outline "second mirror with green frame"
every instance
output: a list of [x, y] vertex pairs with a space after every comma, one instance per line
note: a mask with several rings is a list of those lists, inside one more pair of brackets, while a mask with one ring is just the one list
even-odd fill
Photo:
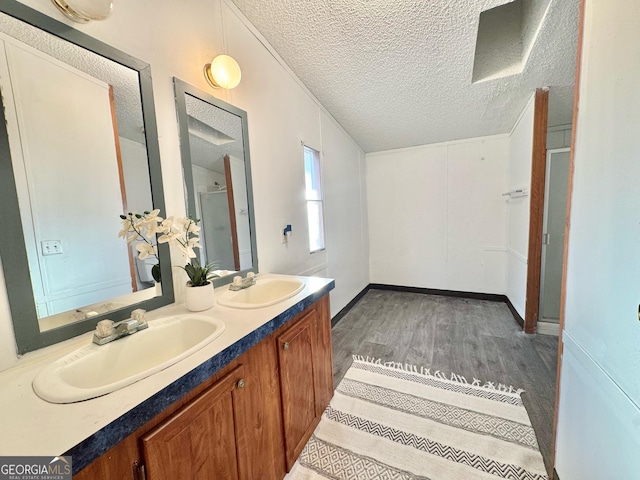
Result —
[[174, 77], [184, 181], [186, 188], [186, 203], [189, 216], [200, 220], [200, 242], [203, 247], [199, 250], [197, 260], [202, 264], [214, 264], [219, 277], [213, 281], [215, 285], [222, 285], [230, 282], [235, 275], [244, 275], [249, 271], [258, 272], [258, 267], [247, 122], [247, 113]]

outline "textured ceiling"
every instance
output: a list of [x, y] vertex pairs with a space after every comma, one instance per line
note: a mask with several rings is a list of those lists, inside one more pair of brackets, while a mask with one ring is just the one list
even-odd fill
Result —
[[[500, 78], [472, 83], [475, 49], [480, 12], [509, 2], [497, 0], [232, 0], [264, 36], [307, 87], [366, 152], [370, 152], [509, 132], [536, 87], [557, 86], [558, 110], [570, 104], [571, 87], [574, 81], [578, 23], [579, 0], [527, 0], [528, 8], [535, 10], [538, 3], [549, 6], [541, 22], [523, 27], [523, 41], [531, 45], [521, 72]], [[567, 118], [567, 113], [557, 112], [555, 116]]]

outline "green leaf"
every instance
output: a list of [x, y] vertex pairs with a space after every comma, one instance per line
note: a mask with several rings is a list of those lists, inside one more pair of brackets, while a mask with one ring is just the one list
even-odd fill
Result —
[[199, 286], [206, 285], [210, 283], [210, 279], [218, 276], [211, 271], [217, 266], [213, 263], [201, 266], [197, 259], [193, 259], [193, 263], [187, 264], [183, 267], [181, 267], [187, 274], [190, 280], [191, 286]]
[[156, 264], [152, 267], [151, 272], [151, 273], [155, 281], [159, 283], [161, 282], [161, 276], [160, 265], [158, 264]]

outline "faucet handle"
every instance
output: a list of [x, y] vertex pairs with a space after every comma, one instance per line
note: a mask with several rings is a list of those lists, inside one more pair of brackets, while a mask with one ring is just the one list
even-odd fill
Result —
[[254, 272], [250, 271], [248, 272], [246, 277], [249, 278], [253, 279], [256, 276]]
[[232, 285], [235, 287], [241, 287], [242, 285], [242, 277], [240, 276], [234, 276], [233, 278]]
[[95, 335], [101, 338], [105, 338], [113, 333], [114, 326], [114, 322], [107, 319], [105, 319], [98, 322], [96, 326], [96, 330]]
[[142, 309], [136, 309], [131, 312], [131, 317], [132, 319], [137, 321], [139, 325], [146, 324], [146, 310]]

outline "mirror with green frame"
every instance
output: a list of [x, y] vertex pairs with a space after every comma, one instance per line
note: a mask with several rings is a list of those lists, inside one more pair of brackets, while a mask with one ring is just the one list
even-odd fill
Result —
[[[159, 244], [158, 254], [141, 261], [135, 247], [118, 237], [121, 225], [120, 215], [130, 211], [165, 210], [149, 65], [142, 62], [13, 0], [4, 0], [0, 5], [0, 71], [1, 105], [4, 117], [0, 130], [0, 212], [3, 227], [0, 231], [0, 253], [16, 339], [18, 354], [34, 350], [93, 329], [99, 320], [107, 317], [115, 321], [128, 318], [133, 308], [153, 309], [173, 302], [173, 288], [168, 246]], [[150, 274], [154, 264], [159, 264], [162, 280], [161, 289]]]
[[198, 261], [202, 264], [214, 264], [216, 273], [221, 277], [214, 279], [215, 286], [229, 283], [235, 275], [245, 275], [250, 271], [257, 273], [258, 268], [248, 135], [247, 114], [242, 110], [210, 95], [178, 79], [174, 79], [187, 207], [189, 215], [200, 220], [200, 248]]

